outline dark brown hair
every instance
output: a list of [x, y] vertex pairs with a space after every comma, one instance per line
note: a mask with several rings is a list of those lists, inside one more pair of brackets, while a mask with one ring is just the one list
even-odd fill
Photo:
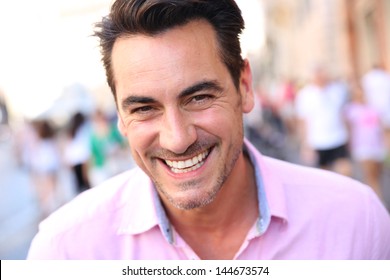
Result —
[[69, 126], [68, 131], [70, 137], [73, 138], [75, 137], [80, 128], [86, 121], [86, 117], [80, 112], [76, 112], [72, 117], [69, 122]]
[[163, 32], [171, 28], [184, 25], [193, 20], [202, 19], [206, 20], [212, 25], [216, 32], [222, 62], [226, 65], [236, 87], [238, 88], [241, 71], [244, 65], [241, 55], [241, 48], [239, 40], [239, 36], [244, 28], [244, 23], [240, 10], [234, 0], [116, 0], [111, 7], [110, 13], [94, 26], [96, 27], [94, 34], [100, 39], [100, 44], [102, 55], [102, 60], [106, 71], [107, 81], [116, 99], [115, 83], [111, 60], [113, 46], [117, 38], [128, 35], [141, 34], [152, 36]]
[[44, 119], [40, 119], [33, 122], [33, 126], [36, 130], [37, 134], [40, 139], [51, 139], [55, 137], [56, 132], [52, 124], [49, 120]]

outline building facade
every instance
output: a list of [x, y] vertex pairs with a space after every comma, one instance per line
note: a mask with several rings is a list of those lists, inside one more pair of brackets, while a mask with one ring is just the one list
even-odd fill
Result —
[[262, 54], [262, 68], [269, 70], [263, 73], [262, 79], [269, 80], [287, 77], [302, 80], [307, 79], [309, 71], [314, 65], [321, 64], [325, 66], [333, 77], [346, 79], [357, 78], [367, 71], [373, 64], [380, 64], [390, 70], [390, 14], [390, 0], [262, 0], [265, 11], [266, 44]]

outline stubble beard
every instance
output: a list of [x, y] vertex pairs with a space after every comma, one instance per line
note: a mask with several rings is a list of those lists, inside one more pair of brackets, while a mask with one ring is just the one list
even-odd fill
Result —
[[[182, 199], [178, 199], [173, 196], [168, 192], [166, 187], [160, 182], [158, 180], [152, 179], [159, 193], [162, 195], [175, 207], [182, 210], [189, 210], [203, 207], [211, 203], [216, 197], [222, 188], [227, 179], [231, 173], [239, 157], [242, 152], [242, 145], [234, 148], [232, 146], [231, 149], [234, 149], [230, 162], [224, 166], [223, 161], [217, 171], [219, 175], [218, 176], [213, 184], [213, 187], [206, 192], [201, 194], [196, 197], [186, 198]], [[196, 188], [201, 188], [199, 180], [195, 179], [190, 181], [184, 182], [177, 186], [180, 189], [184, 191]], [[214, 149], [218, 149], [220, 147], [214, 147]]]

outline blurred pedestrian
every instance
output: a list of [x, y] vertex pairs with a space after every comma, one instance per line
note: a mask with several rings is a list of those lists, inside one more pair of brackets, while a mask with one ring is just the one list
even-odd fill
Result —
[[65, 144], [64, 156], [66, 164], [71, 168], [75, 183], [77, 193], [80, 193], [90, 188], [90, 182], [88, 173], [90, 156], [90, 146], [91, 128], [84, 114], [80, 112], [76, 112], [71, 118], [68, 125], [68, 138]]
[[368, 103], [361, 87], [357, 82], [351, 87], [352, 91], [352, 97], [351, 101], [346, 108], [346, 117], [351, 131], [350, 144], [352, 159], [359, 164], [363, 173], [363, 181], [374, 189], [378, 196], [383, 200], [381, 185], [383, 163], [386, 155], [386, 149], [384, 139], [384, 128], [378, 111], [376, 110]]
[[295, 119], [295, 110], [294, 106], [296, 94], [296, 88], [294, 80], [290, 78], [286, 78], [281, 82], [279, 90], [279, 97], [276, 106], [280, 116], [283, 121], [284, 127], [286, 128], [286, 132], [291, 139], [295, 137], [296, 120]]
[[244, 121], [247, 137], [256, 148], [262, 151], [264, 155], [270, 156], [274, 158], [282, 159], [286, 159], [287, 152], [285, 148], [286, 132], [285, 126], [281, 117], [277, 109], [274, 105], [269, 97], [269, 94], [261, 90], [259, 90], [254, 92], [254, 107], [252, 111], [244, 116]]
[[0, 90], [0, 142], [3, 141], [5, 141], [9, 139], [11, 135], [11, 131], [9, 125], [9, 115], [7, 103], [5, 99], [4, 93]]
[[93, 114], [92, 121], [92, 130], [90, 139], [91, 151], [91, 156], [89, 172], [91, 179], [92, 185], [95, 186], [112, 176], [119, 173], [118, 160], [118, 154], [124, 145], [124, 140], [120, 134], [115, 123], [110, 122], [107, 115], [102, 110], [98, 110]]
[[29, 152], [30, 159], [29, 160], [30, 168], [32, 176], [32, 180], [37, 193], [39, 203], [43, 217], [48, 215], [59, 206], [59, 201], [57, 196], [58, 178], [61, 165], [61, 161], [60, 150], [57, 142], [55, 129], [54, 129], [52, 124], [47, 119], [36, 120], [32, 123], [35, 130], [35, 139], [32, 139], [33, 143]]
[[299, 125], [299, 130], [301, 142], [301, 149], [303, 160], [307, 160], [321, 168], [335, 171], [344, 175], [351, 175], [351, 166], [348, 149], [348, 132], [343, 112], [344, 107], [348, 100], [348, 93], [345, 87], [339, 83], [335, 83], [330, 81], [325, 69], [321, 66], [317, 66], [313, 69], [311, 82], [305, 86], [297, 93], [296, 104], [296, 112]]
[[390, 127], [390, 74], [382, 67], [378, 65], [374, 65], [362, 78], [362, 84], [366, 98], [367, 102], [380, 113], [382, 119], [384, 123], [387, 127]]
[[380, 116], [385, 128], [385, 135], [386, 147], [389, 158], [390, 156], [390, 74], [384, 68], [384, 67], [376, 63], [362, 78], [362, 84], [363, 88], [366, 98], [367, 102], [375, 109], [379, 112]]
[[255, 91], [254, 92], [254, 107], [252, 111], [244, 116], [244, 120], [245, 134], [248, 139], [259, 149], [260, 149], [262, 142], [261, 127], [262, 129], [263, 123], [263, 103], [261, 95], [259, 90]]
[[9, 116], [7, 104], [5, 98], [5, 97], [2, 91], [0, 89], [0, 124], [4, 125], [8, 125], [9, 123]]
[[14, 144], [14, 151], [17, 163], [20, 168], [30, 172], [31, 166], [30, 162], [32, 157], [33, 145], [37, 138], [37, 134], [34, 127], [32, 122], [26, 118], [24, 118], [20, 125], [16, 127], [15, 131]]

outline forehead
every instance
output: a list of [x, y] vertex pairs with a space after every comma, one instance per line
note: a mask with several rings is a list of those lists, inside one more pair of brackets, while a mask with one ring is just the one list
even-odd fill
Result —
[[112, 53], [112, 66], [116, 91], [119, 98], [125, 94], [137, 93], [141, 94], [164, 90], [172, 90], [178, 87], [183, 87], [197, 80], [212, 79], [217, 79], [217, 75], [226, 74], [227, 70], [220, 58], [215, 32], [211, 25], [205, 21], [197, 20], [189, 23], [183, 26], [177, 27], [155, 36], [148, 36], [140, 34], [128, 36], [117, 39], [114, 45]]

